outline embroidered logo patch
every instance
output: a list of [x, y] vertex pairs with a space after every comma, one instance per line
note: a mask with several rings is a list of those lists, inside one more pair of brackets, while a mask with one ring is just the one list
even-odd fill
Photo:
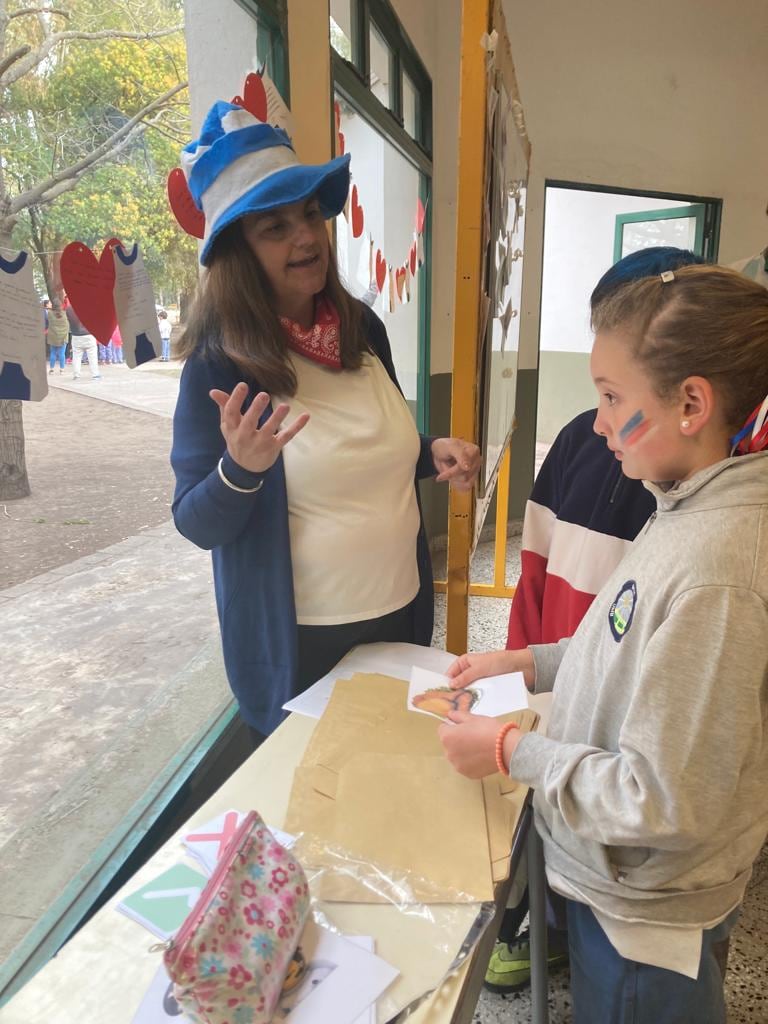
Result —
[[637, 599], [637, 588], [634, 580], [629, 580], [624, 583], [609, 610], [609, 625], [614, 639], [617, 643], [621, 641], [630, 628], [632, 622]]

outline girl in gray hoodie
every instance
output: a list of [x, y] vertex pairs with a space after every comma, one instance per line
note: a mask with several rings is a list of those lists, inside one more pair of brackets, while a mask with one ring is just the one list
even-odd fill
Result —
[[725, 1024], [721, 977], [713, 951], [733, 927], [753, 863], [768, 832], [768, 450], [768, 291], [731, 270], [691, 266], [627, 285], [594, 311], [595, 340], [590, 369], [601, 400], [593, 429], [604, 437], [628, 477], [644, 480], [657, 500], [657, 511], [595, 600], [573, 637], [557, 644], [460, 658], [449, 672], [456, 687], [501, 671], [522, 671], [535, 692], [555, 691], [548, 735], [523, 734], [492, 719], [458, 713], [440, 730], [447, 756], [460, 772], [476, 778], [501, 769], [535, 789], [536, 826], [543, 839], [549, 885], [567, 900], [574, 1024]]

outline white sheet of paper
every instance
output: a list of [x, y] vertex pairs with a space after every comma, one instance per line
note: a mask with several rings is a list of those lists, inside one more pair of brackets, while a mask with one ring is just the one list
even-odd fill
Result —
[[183, 1015], [172, 995], [172, 984], [163, 966], [161, 966], [152, 981], [133, 1019], [131, 1024], [167, 1024], [172, 1021], [176, 1024], [189, 1024], [189, 1018]]
[[119, 245], [114, 246], [113, 253], [115, 272], [115, 280], [113, 292], [116, 313], [121, 335], [125, 362], [132, 368], [157, 357], [160, 351], [160, 336], [152, 282], [144, 266], [139, 247], [135, 244], [129, 252]]
[[34, 286], [32, 260], [27, 252], [21, 251], [10, 260], [0, 252], [0, 374], [4, 374], [4, 380], [0, 384], [0, 398], [40, 401], [48, 394], [44, 337], [44, 314]]
[[[172, 983], [162, 965], [154, 977], [137, 1011], [132, 1020], [132, 1024], [167, 1024], [171, 1022], [178, 1024], [189, 1024], [189, 1019], [181, 1011], [172, 994]], [[375, 954], [375, 939], [369, 936], [345, 936], [346, 941], [369, 954]], [[376, 1005], [375, 1000], [354, 1020], [354, 1024], [376, 1024]], [[283, 1017], [275, 1018], [298, 1022], [299, 1018], [289, 1014], [287, 1018]]]
[[[499, 675], [482, 679], [466, 688], [478, 694], [479, 698], [472, 708], [470, 713], [494, 717], [523, 709], [528, 707], [528, 692], [525, 686], [523, 674], [518, 672]], [[442, 717], [414, 705], [412, 698], [428, 690], [450, 687], [449, 677], [414, 665], [410, 678], [408, 697], [408, 709], [438, 718]]]
[[321, 927], [311, 917], [304, 929], [299, 946], [307, 965], [305, 974], [299, 985], [288, 995], [282, 999], [272, 1019], [272, 1024], [284, 1021], [294, 1024], [355, 1024], [399, 974], [398, 970], [379, 957], [356, 944]]
[[[375, 953], [375, 939], [371, 936], [349, 936], [344, 936], [348, 941], [370, 953]], [[367, 1010], [357, 1018], [354, 1024], [376, 1024], [376, 1004], [374, 1001]]]
[[455, 655], [433, 648], [403, 643], [377, 643], [361, 645], [351, 650], [333, 669], [302, 694], [283, 705], [283, 709], [317, 719], [321, 717], [329, 700], [337, 679], [348, 679], [357, 672], [378, 673], [409, 680], [414, 665], [442, 672], [455, 661]]

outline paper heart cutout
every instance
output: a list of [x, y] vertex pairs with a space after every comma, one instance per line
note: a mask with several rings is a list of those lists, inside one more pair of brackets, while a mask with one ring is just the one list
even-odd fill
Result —
[[400, 301], [403, 302], [403, 292], [406, 276], [406, 270], [404, 266], [397, 269], [395, 274], [397, 294]]
[[421, 234], [424, 228], [425, 214], [425, 207], [420, 197], [417, 200], [416, 225], [416, 229], [417, 233]]
[[335, 117], [335, 126], [337, 138], [337, 155], [344, 155], [345, 151], [345, 135], [340, 131], [341, 117], [340, 105], [337, 100], [334, 105]]
[[386, 279], [387, 266], [384, 258], [380, 250], [377, 249], [375, 269], [376, 281], [379, 292], [383, 290]]
[[198, 209], [190, 192], [183, 171], [179, 168], [174, 168], [170, 173], [167, 180], [167, 191], [170, 207], [179, 225], [187, 234], [200, 239], [204, 238], [205, 226], [205, 218], [203, 213]]
[[99, 258], [82, 242], [71, 242], [61, 254], [60, 271], [63, 288], [75, 313], [84, 326], [102, 344], [108, 344], [117, 324], [113, 294], [115, 277], [113, 246], [121, 244], [117, 238], [111, 238], [105, 245]]
[[409, 260], [411, 275], [414, 276], [416, 272], [417, 250], [415, 241], [411, 246], [409, 252]]
[[241, 106], [265, 124], [268, 119], [268, 104], [266, 92], [261, 74], [249, 73], [245, 80], [242, 98], [238, 95], [234, 97], [232, 103]]
[[351, 217], [352, 233], [354, 238], [358, 238], [362, 235], [364, 227], [364, 214], [362, 206], [358, 203], [358, 193], [357, 186], [353, 184], [351, 196]]

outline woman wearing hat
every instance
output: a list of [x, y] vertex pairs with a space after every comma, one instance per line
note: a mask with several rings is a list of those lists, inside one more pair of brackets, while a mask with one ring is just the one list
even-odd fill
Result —
[[301, 166], [284, 131], [262, 123], [240, 107], [219, 101], [209, 113], [199, 140], [186, 148], [181, 159], [191, 194], [207, 222], [201, 260], [207, 271], [178, 350], [186, 360], [174, 420], [172, 463], [177, 481], [172, 513], [180, 533], [213, 554], [215, 588], [227, 673], [244, 718], [257, 739], [273, 730], [283, 718], [282, 705], [325, 673], [356, 644], [379, 641], [431, 642], [433, 607], [431, 568], [415, 480], [436, 475], [462, 489], [470, 488], [481, 461], [477, 447], [457, 439], [419, 436], [397, 383], [389, 343], [382, 321], [341, 285], [324, 220], [342, 212], [349, 186], [348, 154], [321, 166]]

